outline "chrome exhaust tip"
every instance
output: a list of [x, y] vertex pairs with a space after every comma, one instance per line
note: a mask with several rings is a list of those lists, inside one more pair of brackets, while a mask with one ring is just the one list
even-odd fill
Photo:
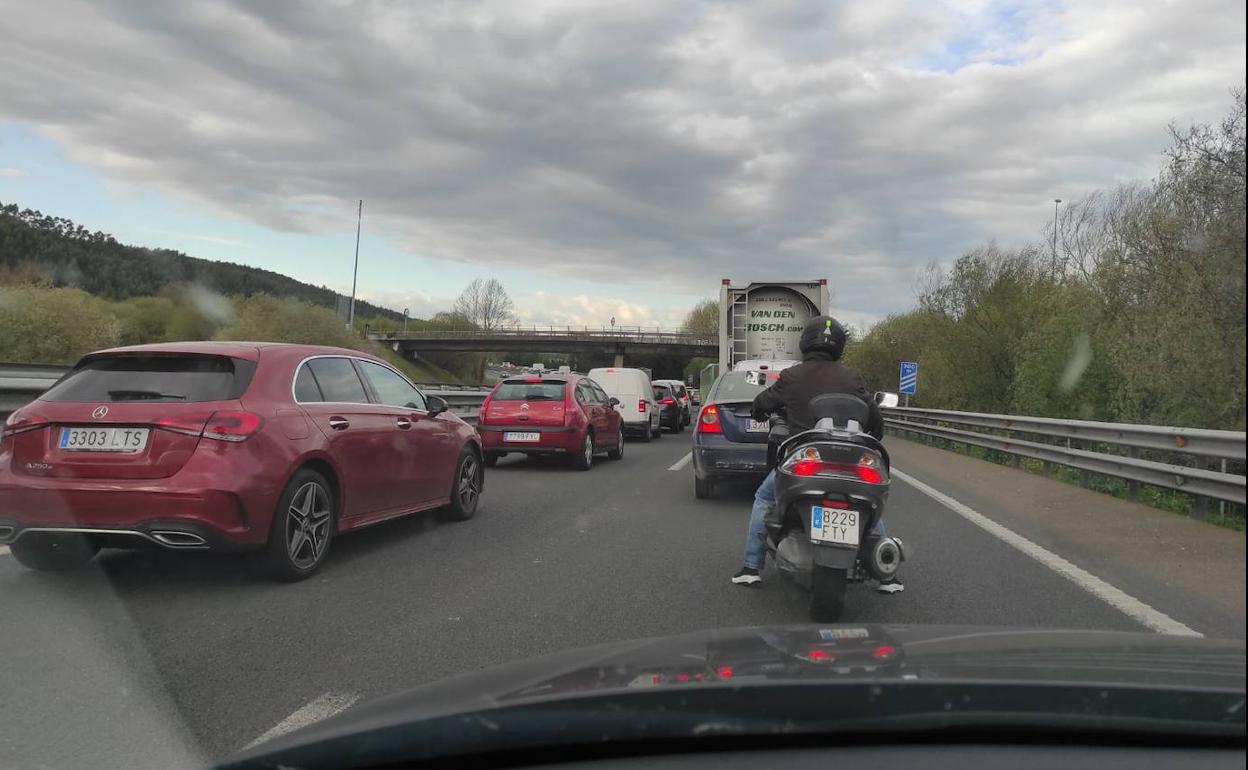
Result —
[[189, 532], [157, 530], [150, 533], [151, 538], [161, 544], [173, 548], [194, 548], [206, 546], [206, 540], [199, 535]]
[[895, 575], [905, 557], [902, 543], [899, 539], [892, 537], [882, 537], [876, 541], [869, 551], [867, 563], [868, 570], [876, 580], [887, 580]]
[[15, 527], [8, 525], [0, 525], [0, 542], [6, 542], [13, 538], [15, 531]]

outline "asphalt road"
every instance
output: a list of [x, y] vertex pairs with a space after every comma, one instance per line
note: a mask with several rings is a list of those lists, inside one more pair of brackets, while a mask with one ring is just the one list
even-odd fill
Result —
[[[0, 725], [0, 767], [167, 766], [198, 763], [239, 749], [286, 719], [496, 664], [610, 640], [672, 634], [713, 627], [807, 621], [805, 594], [772, 573], [762, 588], [733, 587], [727, 580], [738, 566], [752, 489], [747, 485], [724, 489], [717, 501], [694, 500], [690, 467], [668, 471], [689, 449], [689, 433], [646, 445], [630, 442], [622, 462], [600, 459], [590, 472], [574, 472], [557, 462], [507, 458], [488, 473], [483, 506], [473, 521], [451, 524], [428, 517], [392, 522], [340, 539], [318, 577], [292, 586], [255, 580], [237, 558], [109, 552], [88, 569], [65, 575], [35, 574], [0, 554]], [[889, 531], [905, 538], [913, 557], [902, 567], [907, 591], [884, 597], [863, 586], [851, 588], [845, 620], [863, 622], [969, 624], [1141, 630], [1139, 623], [905, 484], [895, 482], [888, 515]]]

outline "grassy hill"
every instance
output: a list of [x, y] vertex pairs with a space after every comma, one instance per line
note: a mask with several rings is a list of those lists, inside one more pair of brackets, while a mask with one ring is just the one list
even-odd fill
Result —
[[[275, 272], [251, 266], [200, 259], [172, 250], [147, 248], [122, 244], [109, 234], [89, 230], [69, 220], [0, 202], [0, 271], [12, 273], [34, 272], [43, 275], [55, 286], [70, 286], [113, 300], [158, 295], [170, 287], [194, 284], [224, 295], [248, 297], [256, 293], [291, 298], [332, 309], [336, 306], [336, 293], [325, 286], [315, 286]], [[402, 320], [400, 312], [356, 300], [356, 316]]]
[[[204, 260], [173, 251], [124, 245], [102, 232], [92, 232], [68, 220], [8, 204], [0, 207], [0, 361], [69, 364], [88, 351], [111, 346], [166, 341], [221, 339], [265, 340], [334, 345], [362, 350], [387, 359], [419, 383], [468, 383], [476, 380], [480, 354], [442, 354], [413, 362], [347, 329], [335, 313], [336, 293], [275, 272], [249, 266]], [[357, 300], [356, 329], [399, 326], [401, 313]], [[439, 321], [410, 320], [413, 328], [435, 328]]]

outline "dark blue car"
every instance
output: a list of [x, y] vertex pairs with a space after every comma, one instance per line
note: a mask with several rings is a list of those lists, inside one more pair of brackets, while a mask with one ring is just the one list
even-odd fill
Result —
[[693, 461], [695, 476], [695, 496], [700, 499], [713, 497], [718, 480], [730, 477], [748, 477], [760, 480], [766, 473], [768, 425], [766, 421], [753, 421], [750, 415], [752, 401], [757, 394], [779, 377], [779, 371], [764, 371], [760, 372], [732, 371], [719, 376], [705, 397], [696, 423], [693, 445]]

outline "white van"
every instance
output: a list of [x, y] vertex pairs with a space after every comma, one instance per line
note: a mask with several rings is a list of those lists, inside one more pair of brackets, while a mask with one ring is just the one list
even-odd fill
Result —
[[622, 426], [626, 434], [637, 436], [644, 442], [649, 442], [652, 438], [661, 436], [660, 409], [654, 398], [650, 377], [644, 370], [635, 368], [605, 367], [590, 370], [588, 377], [600, 385], [607, 394], [620, 402], [615, 408], [623, 416]]

